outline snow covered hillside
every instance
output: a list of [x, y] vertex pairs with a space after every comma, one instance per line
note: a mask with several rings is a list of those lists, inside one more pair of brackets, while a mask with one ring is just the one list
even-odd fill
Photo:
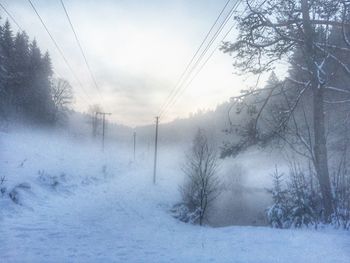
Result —
[[312, 262], [350, 262], [350, 232], [327, 229], [278, 230], [265, 227], [226, 227], [220, 228], [200, 227], [182, 223], [173, 218], [169, 212], [171, 206], [179, 200], [178, 185], [182, 180], [178, 156], [169, 150], [163, 159], [168, 161], [160, 166], [156, 185], [152, 185], [152, 156], [148, 153], [140, 154], [136, 162], [132, 161], [131, 149], [122, 148], [111, 144], [102, 155], [100, 145], [86, 140], [36, 132], [22, 133], [0, 133], [0, 145], [1, 151], [0, 162], [1, 172], [0, 177], [5, 176], [6, 180], [1, 187], [6, 187], [0, 199], [0, 262], [122, 262]]

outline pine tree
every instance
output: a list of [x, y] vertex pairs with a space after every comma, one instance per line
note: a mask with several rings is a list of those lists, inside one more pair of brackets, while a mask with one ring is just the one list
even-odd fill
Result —
[[53, 98], [52, 89], [52, 76], [53, 72], [51, 60], [50, 56], [48, 52], [45, 52], [45, 53], [41, 60], [41, 77], [43, 102], [45, 102], [43, 106], [44, 107], [47, 114], [48, 115], [44, 118], [48, 121], [51, 122], [57, 121], [54, 117], [55, 106]]
[[[45, 123], [50, 123], [54, 121], [53, 113], [54, 109], [54, 105], [51, 90], [51, 85], [52, 67], [50, 57], [47, 51], [43, 56], [35, 39], [30, 44], [28, 35], [24, 32], [18, 32], [14, 38], [9, 20], [0, 27], [0, 91], [1, 95], [0, 102], [2, 117], [11, 118], [15, 116], [23, 117], [30, 121]], [[17, 115], [8, 114], [12, 112]]]
[[51, 63], [48, 55], [42, 57], [40, 49], [38, 48], [36, 40], [33, 40], [29, 48], [29, 62], [30, 68], [29, 72], [30, 78], [30, 84], [29, 88], [31, 93], [25, 107], [26, 112], [28, 113], [33, 120], [41, 122], [50, 122], [52, 118], [51, 119], [52, 107], [52, 100], [50, 92], [50, 78], [52, 70], [51, 67]]
[[[6, 74], [4, 62], [4, 55], [1, 43], [0, 46], [0, 116], [1, 118], [5, 117], [4, 110], [5, 105], [3, 104], [5, 103], [4, 99], [6, 95], [5, 90], [5, 82]], [[1, 42], [3, 33], [3, 29], [1, 25], [0, 26], [0, 44]]]
[[291, 207], [290, 215], [290, 219], [292, 226], [297, 227], [307, 226], [315, 224], [317, 220], [316, 217], [316, 206], [315, 193], [312, 192], [303, 172], [294, 164], [290, 172], [290, 181], [288, 187], [290, 199]]
[[4, 101], [5, 107], [9, 107], [11, 104], [12, 99], [13, 101], [13, 92], [12, 88], [13, 84], [13, 68], [12, 59], [14, 49], [13, 36], [11, 26], [8, 20], [6, 20], [6, 21], [3, 27], [2, 26], [2, 31], [0, 45], [1, 46], [3, 59], [2, 68], [3, 73], [5, 73], [3, 79], [3, 88], [4, 86], [3, 93], [5, 94]]
[[271, 226], [277, 228], [282, 228], [289, 227], [290, 223], [289, 224], [289, 219], [290, 207], [289, 203], [288, 190], [284, 189], [282, 184], [284, 175], [279, 173], [276, 167], [276, 171], [272, 174], [273, 180], [273, 189], [269, 190], [270, 193], [272, 193], [273, 205], [267, 209], [267, 218]]
[[13, 33], [11, 27], [11, 26], [8, 20], [6, 20], [2, 30], [2, 38], [1, 45], [4, 53], [5, 59], [9, 59], [12, 57], [14, 49]]
[[14, 67], [13, 91], [15, 99], [12, 103], [16, 108], [17, 110], [24, 105], [26, 101], [30, 95], [28, 87], [29, 79], [29, 39], [26, 33], [22, 32], [23, 33], [17, 33], [14, 43], [14, 52], [12, 60]]

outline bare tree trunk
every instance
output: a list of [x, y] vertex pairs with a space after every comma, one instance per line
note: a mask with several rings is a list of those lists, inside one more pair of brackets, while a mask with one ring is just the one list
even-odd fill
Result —
[[314, 152], [315, 158], [314, 163], [318, 178], [323, 199], [326, 220], [328, 221], [333, 212], [332, 197], [328, 164], [327, 147], [326, 143], [325, 128], [324, 101], [323, 87], [318, 78], [318, 71], [315, 59], [316, 58], [316, 54], [313, 43], [314, 34], [310, 21], [308, 2], [307, 0], [301, 0], [301, 4], [303, 17], [303, 22], [305, 38], [305, 51], [309, 70], [313, 73], [311, 77], [311, 87], [313, 94], [313, 113], [314, 135]]
[[329, 220], [331, 215], [333, 211], [332, 199], [330, 179], [328, 165], [328, 160], [326, 143], [325, 130], [325, 122], [323, 100], [323, 88], [313, 88], [313, 101], [314, 135], [315, 142], [314, 146], [315, 162], [315, 166], [319, 181], [324, 204], [325, 212], [326, 219]]

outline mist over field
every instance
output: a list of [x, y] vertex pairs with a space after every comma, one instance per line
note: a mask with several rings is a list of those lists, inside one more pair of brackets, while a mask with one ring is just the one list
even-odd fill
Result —
[[350, 259], [350, 136], [350, 6], [346, 0], [292, 0], [242, 1], [238, 0], [144, 1], [99, 1], [33, 0], [19, 1], [0, 0], [0, 263], [117, 262], [270, 262], [348, 263]]

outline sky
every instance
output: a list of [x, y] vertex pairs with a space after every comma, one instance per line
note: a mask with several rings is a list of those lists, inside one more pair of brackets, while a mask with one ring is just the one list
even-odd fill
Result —
[[[225, 4], [228, 0], [113, 0], [63, 0], [99, 88], [95, 88], [59, 0], [32, 0], [42, 18], [72, 67], [78, 81], [73, 75], [56, 49], [27, 0], [0, 0], [31, 38], [35, 38], [42, 50], [48, 50], [51, 55], [55, 76], [66, 78], [73, 87], [75, 96], [74, 109], [86, 113], [90, 105], [97, 104], [101, 105], [104, 111], [112, 113], [110, 120], [124, 125], [135, 126], [153, 123], [163, 104], [176, 84], [179, 78]], [[214, 109], [218, 104], [226, 101], [254, 82], [251, 77], [235, 75], [231, 57], [217, 50], [202, 70], [176, 101], [162, 116], [162, 121], [166, 122], [176, 118], [183, 118], [196, 111]], [[232, 18], [211, 48], [216, 48], [221, 42], [223, 36], [234, 23]], [[232, 30], [225, 40], [235, 40], [236, 31]], [[1, 16], [6, 19], [6, 15], [1, 9]], [[229, 7], [237, 0], [231, 0]], [[13, 23], [14, 31], [18, 30]]]

